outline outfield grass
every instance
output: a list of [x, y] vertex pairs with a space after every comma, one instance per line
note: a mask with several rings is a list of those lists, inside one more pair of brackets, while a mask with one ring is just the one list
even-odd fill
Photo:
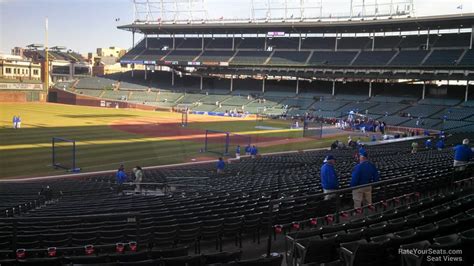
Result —
[[[34, 176], [56, 174], [64, 174], [64, 170], [56, 170], [51, 167], [51, 137], [59, 137], [77, 140], [77, 164], [84, 172], [115, 169], [119, 164], [123, 163], [129, 168], [136, 165], [149, 166], [192, 161], [191, 159], [204, 156], [218, 156], [199, 153], [204, 144], [191, 141], [168, 140], [147, 136], [119, 131], [109, 127], [110, 123], [122, 119], [176, 118], [177, 123], [181, 118], [180, 114], [134, 110], [118, 109], [110, 109], [67, 105], [34, 103], [22, 104], [10, 104], [0, 103], [0, 178], [23, 176]], [[301, 131], [284, 130], [278, 133], [266, 133], [255, 128], [256, 120], [240, 121], [229, 121], [189, 123], [189, 127], [197, 129], [210, 129], [234, 132], [244, 132], [255, 131], [260, 132], [259, 136], [271, 136], [291, 138], [301, 137]], [[310, 141], [260, 148], [260, 152], [270, 152], [321, 147], [327, 147], [336, 137], [322, 141]], [[289, 121], [263, 121], [264, 125], [282, 128], [289, 125]], [[12, 129], [12, 115], [21, 115], [22, 121], [22, 129]]]

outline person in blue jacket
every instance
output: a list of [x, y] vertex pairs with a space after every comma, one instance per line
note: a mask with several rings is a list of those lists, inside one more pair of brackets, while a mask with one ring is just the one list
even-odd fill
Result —
[[437, 142], [436, 145], [437, 149], [441, 151], [441, 150], [445, 148], [445, 145], [444, 138], [440, 138]]
[[466, 167], [466, 164], [473, 158], [474, 154], [470, 146], [469, 145], [469, 139], [464, 139], [462, 143], [462, 145], [457, 145], [454, 149], [455, 153], [454, 154], [454, 160], [453, 167], [454, 165], [456, 171], [464, 171]]
[[245, 148], [246, 155], [250, 155], [251, 150], [251, 146], [249, 145], [248, 144]]
[[225, 162], [224, 162], [222, 157], [219, 157], [217, 164], [217, 173], [220, 174], [224, 172], [225, 166]]
[[[359, 153], [359, 163], [354, 168], [352, 172], [351, 187], [354, 187], [371, 183], [379, 181], [379, 174], [378, 170], [374, 164], [368, 161], [368, 156], [366, 152]], [[372, 186], [367, 186], [359, 189], [354, 189], [352, 193], [353, 194], [354, 208], [360, 208], [363, 201], [367, 204], [372, 204]]]
[[116, 176], [117, 190], [120, 194], [123, 190], [123, 184], [127, 179], [128, 178], [125, 172], [124, 166], [122, 165], [121, 164], [119, 168], [117, 171]]
[[[335, 162], [335, 157], [332, 155], [328, 155], [325, 159], [323, 164], [321, 168], [321, 183], [323, 190], [324, 194], [325, 193], [333, 192], [339, 188], [339, 183], [337, 174], [334, 167], [336, 160]], [[327, 200], [335, 197], [335, 193], [330, 195], [326, 195], [324, 199]]]
[[252, 158], [256, 158], [257, 154], [258, 154], [258, 150], [256, 146], [254, 144], [250, 150], [251, 159]]
[[121, 165], [117, 171], [116, 176], [116, 180], [117, 184], [121, 184], [120, 185], [124, 183], [127, 179], [127, 174], [126, 176], [125, 170], [123, 165]]
[[432, 149], [432, 140], [431, 139], [427, 139], [425, 142], [425, 148], [428, 149]]

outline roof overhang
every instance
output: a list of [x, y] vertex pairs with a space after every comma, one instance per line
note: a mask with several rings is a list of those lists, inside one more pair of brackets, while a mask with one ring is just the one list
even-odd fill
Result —
[[468, 13], [461, 15], [448, 15], [417, 17], [376, 19], [364, 20], [358, 19], [339, 21], [306, 21], [276, 22], [229, 22], [225, 21], [219, 22], [206, 22], [202, 21], [181, 23], [147, 22], [139, 22], [131, 24], [119, 26], [116, 28], [138, 33], [149, 34], [251, 34], [272, 32], [299, 33], [338, 33], [383, 32], [389, 32], [445, 29], [470, 28], [474, 26], [474, 13]]

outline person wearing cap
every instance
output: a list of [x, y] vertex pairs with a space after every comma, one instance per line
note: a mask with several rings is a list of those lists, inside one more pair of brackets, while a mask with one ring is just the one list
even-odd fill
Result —
[[[371, 183], [379, 181], [379, 173], [375, 165], [368, 161], [368, 157], [367, 152], [363, 152], [359, 154], [359, 163], [354, 168], [352, 172], [351, 187], [354, 187]], [[372, 204], [372, 187], [370, 186], [359, 188], [352, 191], [354, 203], [354, 208], [360, 208], [363, 200], [368, 204]]]
[[[329, 193], [334, 191], [338, 189], [339, 188], [339, 184], [337, 174], [334, 168], [335, 162], [335, 157], [332, 155], [328, 155], [325, 159], [323, 164], [321, 168], [321, 183], [323, 190], [324, 193]], [[334, 196], [336, 195], [332, 194], [330, 195], [326, 195], [324, 199], [326, 200], [336, 197]]]
[[454, 160], [453, 167], [454, 165], [456, 171], [464, 171], [466, 167], [465, 165], [473, 158], [473, 152], [470, 146], [469, 145], [469, 139], [464, 139], [462, 143], [462, 145], [457, 145], [454, 149], [455, 153], [454, 156]]

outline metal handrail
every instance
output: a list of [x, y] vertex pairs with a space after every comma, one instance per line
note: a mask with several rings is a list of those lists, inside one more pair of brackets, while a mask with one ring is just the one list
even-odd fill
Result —
[[[336, 214], [340, 213], [339, 212], [340, 206], [340, 199], [339, 195], [344, 193], [353, 191], [353, 190], [371, 186], [378, 186], [403, 180], [412, 179], [414, 175], [413, 174], [409, 175], [396, 178], [385, 180], [375, 182], [357, 186], [345, 188], [331, 192], [325, 193], [319, 193], [312, 195], [293, 197], [283, 199], [279, 199], [271, 200], [269, 204], [269, 212], [267, 232], [268, 232], [267, 247], [267, 251], [266, 255], [270, 256], [271, 251], [273, 227], [273, 223], [272, 219], [273, 213], [273, 206], [280, 203], [285, 202], [297, 200], [303, 200], [315, 198], [320, 198], [324, 196], [331, 195], [336, 195]], [[336, 222], [339, 218], [337, 214]]]

